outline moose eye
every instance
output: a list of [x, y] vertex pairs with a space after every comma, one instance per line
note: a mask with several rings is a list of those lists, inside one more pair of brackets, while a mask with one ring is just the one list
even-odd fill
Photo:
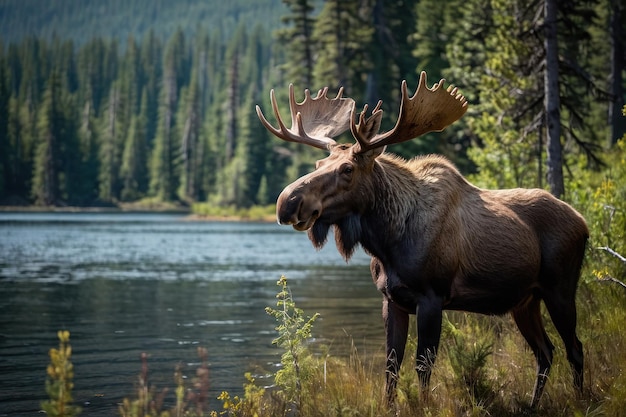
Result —
[[341, 173], [347, 175], [352, 174], [353, 170], [354, 170], [353, 166], [349, 164], [346, 164], [341, 167]]

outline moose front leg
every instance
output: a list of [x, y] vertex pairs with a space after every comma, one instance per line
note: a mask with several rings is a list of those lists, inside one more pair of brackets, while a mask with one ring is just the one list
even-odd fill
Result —
[[442, 299], [433, 295], [429, 296], [420, 298], [416, 312], [417, 316], [417, 332], [418, 340], [416, 356], [416, 369], [423, 393], [426, 395], [440, 340], [442, 321]]
[[402, 310], [385, 296], [383, 300], [383, 317], [385, 325], [386, 337], [386, 352], [387, 356], [386, 365], [386, 395], [387, 403], [391, 406], [394, 402], [400, 367], [403, 360], [408, 333], [409, 314]]

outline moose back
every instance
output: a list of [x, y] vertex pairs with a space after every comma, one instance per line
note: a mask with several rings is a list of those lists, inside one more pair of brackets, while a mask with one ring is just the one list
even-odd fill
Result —
[[[402, 99], [397, 123], [391, 131], [379, 133], [382, 116], [381, 101], [367, 117], [367, 105], [356, 117], [354, 100], [342, 96], [342, 90], [332, 99], [327, 97], [327, 87], [313, 97], [307, 89], [302, 103], [295, 101], [293, 86], [288, 90], [292, 125], [287, 129], [280, 115], [273, 90], [270, 95], [278, 129], [268, 122], [257, 105], [257, 114], [266, 128], [280, 139], [306, 144], [330, 152], [329, 156], [317, 162], [316, 169], [286, 187], [277, 200], [278, 222], [306, 232], [315, 247], [322, 247], [332, 226], [338, 251], [348, 260], [359, 243], [371, 257], [371, 276], [383, 296], [383, 315], [386, 334], [386, 396], [393, 403], [399, 370], [404, 356], [410, 314], [417, 314], [417, 336], [416, 369], [422, 388], [427, 388], [439, 346], [443, 309], [492, 314], [511, 314], [537, 360], [537, 375], [530, 407], [536, 407], [545, 386], [552, 362], [554, 347], [545, 331], [540, 312], [542, 299], [564, 344], [577, 390], [583, 390], [583, 347], [576, 334], [576, 313], [575, 296], [588, 234], [586, 222], [573, 208], [541, 189], [484, 190], [471, 185], [448, 160], [439, 156], [418, 157], [408, 161], [384, 152], [387, 145], [407, 141], [430, 131], [440, 131], [461, 117], [467, 109], [466, 99], [454, 88], [443, 89], [444, 79], [430, 88], [426, 87], [426, 75], [422, 72], [415, 94], [409, 98], [406, 82], [402, 83]], [[337, 143], [334, 138], [349, 129], [356, 142], [350, 145]]]

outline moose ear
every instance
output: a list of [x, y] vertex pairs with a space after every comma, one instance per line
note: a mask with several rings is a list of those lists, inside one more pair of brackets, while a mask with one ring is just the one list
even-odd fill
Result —
[[360, 151], [359, 154], [365, 157], [365, 158], [373, 160], [374, 159], [381, 155], [386, 150], [386, 146], [383, 146], [375, 148], [364, 151]]

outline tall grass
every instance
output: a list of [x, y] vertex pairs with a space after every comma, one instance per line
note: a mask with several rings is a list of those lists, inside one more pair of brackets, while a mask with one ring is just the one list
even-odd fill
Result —
[[[384, 354], [364, 358], [353, 345], [347, 357], [344, 352], [333, 352], [331, 347], [313, 348], [306, 343], [314, 322], [298, 309], [290, 295], [288, 303], [278, 306], [285, 314], [277, 318], [279, 341], [288, 327], [292, 341], [287, 343], [285, 337], [277, 344], [285, 351], [274, 388], [258, 387], [250, 374], [246, 374], [243, 395], [237, 396], [224, 392], [217, 398], [208, 398], [209, 374], [205, 349], [199, 349], [201, 364], [189, 382], [185, 382], [180, 369], [176, 370], [174, 380], [175, 403], [167, 404], [163, 397], [171, 389], [150, 385], [147, 358], [142, 356], [142, 368], [134, 394], [125, 399], [118, 412], [124, 417], [277, 416], [520, 416], [526, 415], [553, 416], [626, 416], [626, 333], [623, 329], [626, 318], [626, 292], [619, 287], [591, 280], [581, 283], [579, 299], [579, 327], [586, 354], [584, 394], [579, 397], [573, 388], [571, 372], [561, 343], [555, 330], [547, 319], [547, 331], [556, 346], [554, 365], [543, 397], [535, 413], [528, 409], [535, 377], [535, 359], [509, 316], [490, 317], [453, 312], [445, 315], [440, 352], [433, 373], [430, 390], [426, 398], [422, 398], [413, 366], [415, 359], [414, 353], [409, 353], [402, 368], [398, 385], [398, 398], [394, 409], [387, 408], [384, 398]], [[76, 416], [80, 410], [67, 408], [67, 413], [48, 414], [59, 416]], [[286, 280], [282, 280], [279, 298], [290, 292]], [[416, 338], [412, 333], [407, 352], [415, 352]], [[289, 349], [298, 349], [295, 357]], [[70, 348], [68, 339], [63, 348]]]

